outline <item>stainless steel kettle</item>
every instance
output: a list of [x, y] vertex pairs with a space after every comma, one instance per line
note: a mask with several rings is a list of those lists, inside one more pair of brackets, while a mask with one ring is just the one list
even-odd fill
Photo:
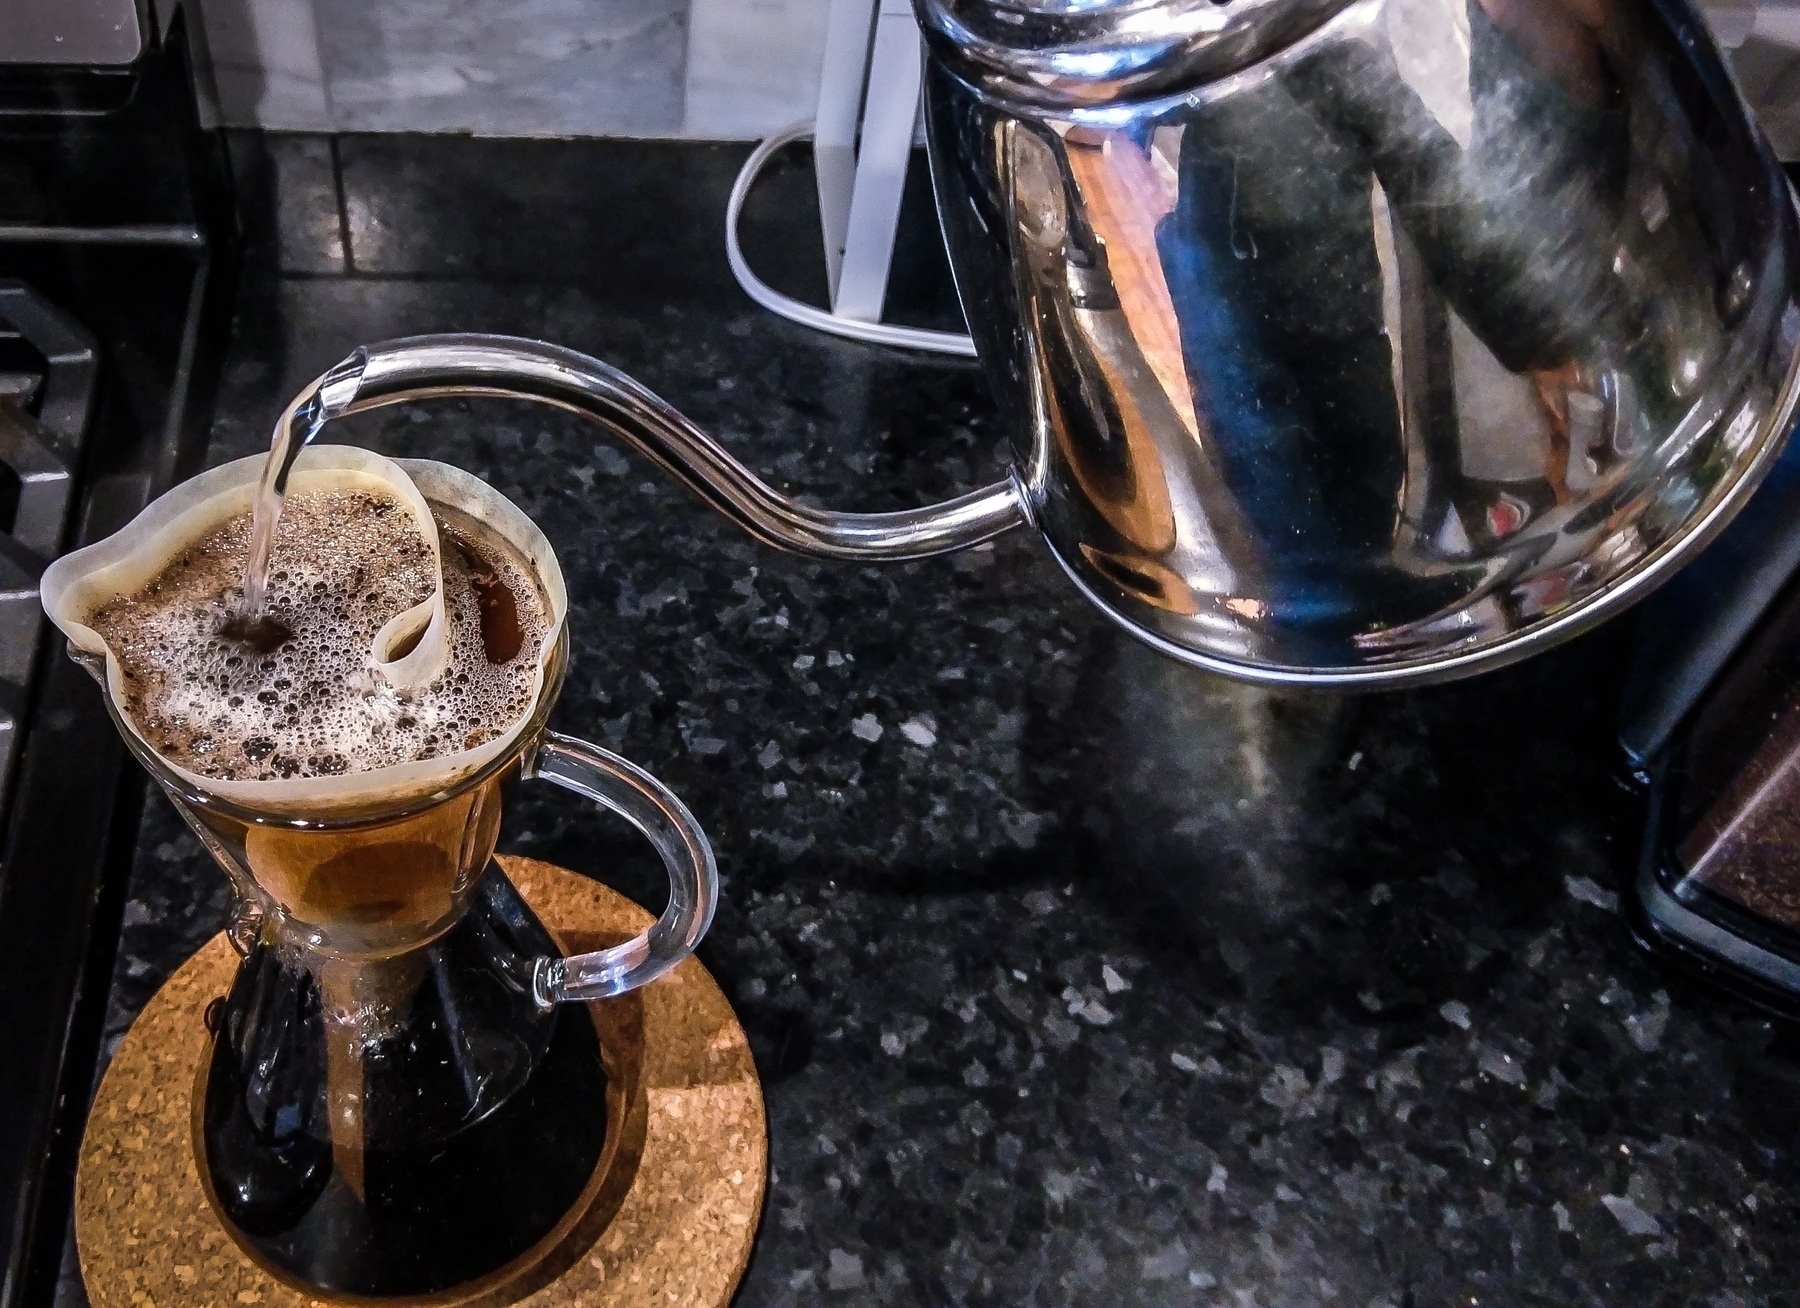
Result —
[[928, 43], [928, 130], [939, 209], [966, 316], [1017, 451], [1010, 479], [947, 504], [896, 515], [829, 514], [783, 498], [670, 407], [613, 368], [554, 346], [489, 337], [420, 338], [364, 349], [298, 397], [289, 417], [313, 430], [328, 417], [423, 395], [470, 392], [534, 397], [595, 416], [770, 544], [835, 558], [912, 558], [967, 545], [1029, 521], [1085, 595], [1127, 630], [1180, 660], [1251, 681], [1347, 687], [1443, 680], [1522, 657], [1597, 622], [1647, 593], [1729, 521], [1779, 451], [1797, 395], [1796, 222], [1791, 192], [1691, 5], [1669, 0], [917, 0]]

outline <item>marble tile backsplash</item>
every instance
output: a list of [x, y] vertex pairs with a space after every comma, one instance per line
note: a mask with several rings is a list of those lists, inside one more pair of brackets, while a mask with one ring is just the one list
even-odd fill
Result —
[[687, 135], [704, 139], [753, 139], [813, 116], [818, 89], [829, 0], [691, 0], [685, 78], [684, 123]]
[[530, 137], [599, 136], [750, 139], [812, 114], [829, 0], [364, 0], [201, 0], [218, 117], [225, 125], [299, 131], [438, 132]]
[[328, 100], [312, 0], [201, 0], [200, 8], [219, 118], [227, 125], [315, 132], [332, 130], [333, 122]]
[[[754, 140], [814, 112], [829, 0], [201, 0], [220, 120], [227, 125], [297, 131], [419, 131], [531, 137], [660, 137], [723, 140]], [[1699, 0], [1782, 158], [1800, 159], [1800, 0]]]

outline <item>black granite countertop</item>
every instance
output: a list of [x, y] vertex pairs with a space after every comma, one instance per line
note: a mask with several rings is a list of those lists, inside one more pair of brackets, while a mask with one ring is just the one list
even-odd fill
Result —
[[[718, 847], [725, 901], [701, 954], [744, 1018], [765, 1083], [772, 1153], [767, 1210], [738, 1304], [1126, 1304], [1419, 1306], [1441, 1304], [1749, 1305], [1790, 1302], [1800, 1263], [1800, 1075], [1781, 1027], [1647, 964], [1626, 940], [1616, 896], [1632, 837], [1610, 740], [1628, 633], [1620, 625], [1520, 667], [1437, 690], [1337, 699], [1253, 690], [1184, 669], [1132, 643], [1083, 606], [1037, 542], [1020, 534], [955, 558], [879, 568], [797, 561], [751, 543], [578, 419], [492, 402], [444, 402], [360, 419], [353, 437], [387, 453], [445, 459], [490, 480], [539, 522], [558, 550], [571, 587], [574, 667], [554, 725], [622, 751], [664, 777], [700, 816]], [[296, 136], [239, 142], [240, 165], [262, 199], [213, 438], [214, 461], [258, 450], [287, 395], [358, 342], [439, 329], [539, 335], [611, 360], [671, 400], [782, 486], [833, 507], [897, 509], [993, 480], [1005, 456], [986, 392], [973, 367], [827, 339], [760, 312], [728, 282], [720, 243], [724, 194], [741, 149]], [[221, 924], [225, 882], [160, 797], [147, 805], [115, 990], [113, 1041], [166, 974]], [[574, 803], [531, 792], [509, 815], [502, 846], [599, 875], [655, 904], [659, 874], [629, 837]], [[749, 227], [768, 274], [819, 293], [808, 176], [792, 166], [759, 192]], [[913, 225], [897, 295], [902, 313], [930, 313], [929, 227]]]

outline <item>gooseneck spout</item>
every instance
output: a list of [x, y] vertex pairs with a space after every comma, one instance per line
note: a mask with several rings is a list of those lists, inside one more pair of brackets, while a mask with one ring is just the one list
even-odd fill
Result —
[[623, 372], [582, 353], [535, 340], [480, 334], [449, 334], [406, 338], [362, 347], [302, 391], [289, 406], [277, 433], [293, 430], [302, 438], [291, 442], [290, 458], [331, 419], [414, 400], [451, 395], [482, 395], [539, 401], [595, 420], [673, 476], [706, 503], [766, 544], [811, 556], [846, 560], [889, 561], [925, 557], [981, 543], [1028, 521], [1021, 491], [1012, 478], [929, 507], [886, 513], [835, 512], [808, 507], [776, 491], [671, 405]]

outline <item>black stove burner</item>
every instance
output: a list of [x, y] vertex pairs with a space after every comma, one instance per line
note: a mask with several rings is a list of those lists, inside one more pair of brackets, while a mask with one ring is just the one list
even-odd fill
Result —
[[[116, 531], [161, 491], [196, 470], [204, 449], [212, 383], [229, 319], [235, 235], [223, 141], [199, 125], [186, 37], [186, 0], [169, 0], [135, 64], [102, 68], [12, 67], [0, 48], [0, 829], [0, 1298], [0, 1308], [53, 1303], [68, 1235], [77, 1147], [99, 1060], [100, 1038], [144, 788], [88, 676], [63, 654], [40, 615], [37, 580], [51, 558]], [[103, 83], [117, 91], [100, 107], [82, 90]]]

